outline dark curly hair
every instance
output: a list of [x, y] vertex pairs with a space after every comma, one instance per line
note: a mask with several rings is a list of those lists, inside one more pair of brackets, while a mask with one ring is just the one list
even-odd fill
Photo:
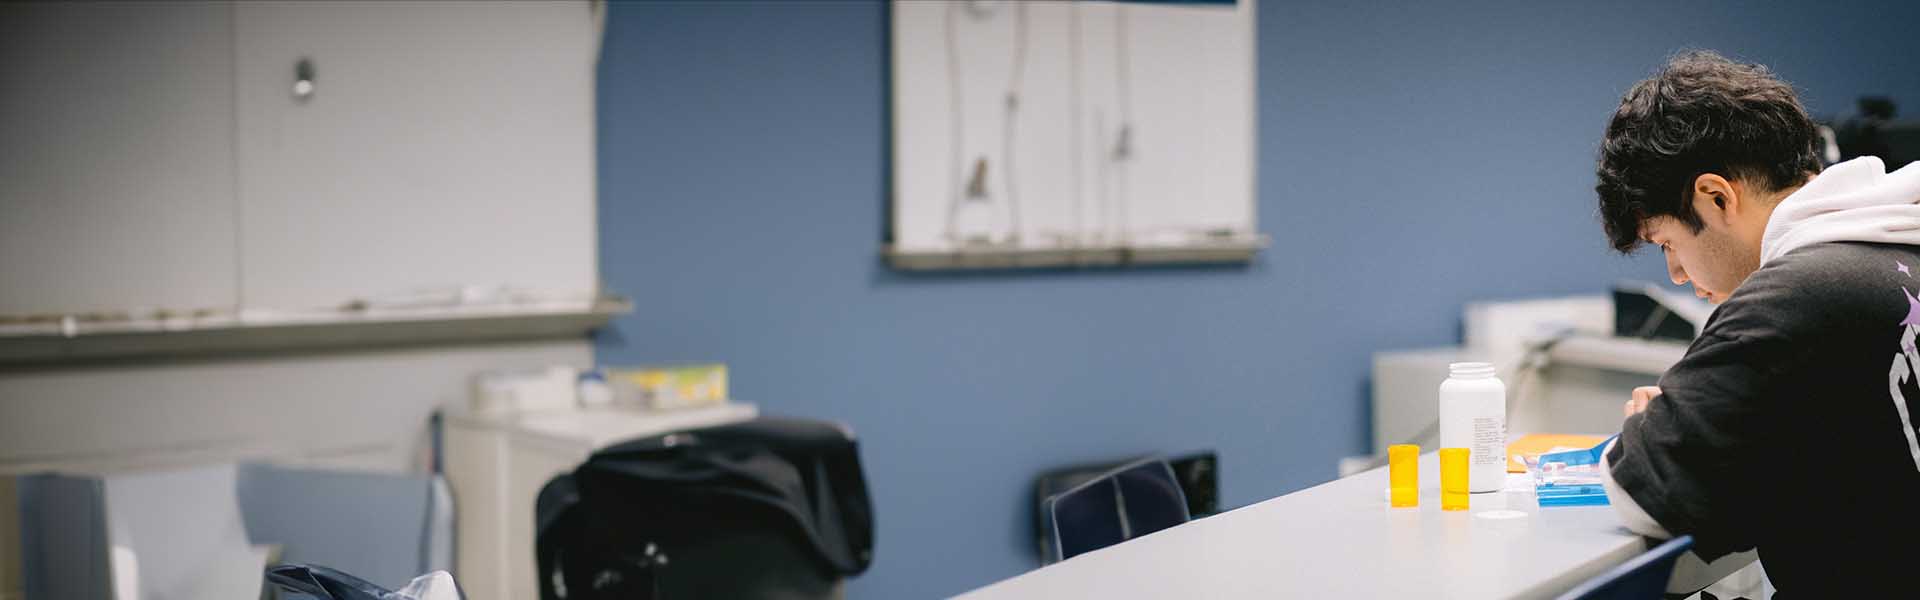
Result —
[[1655, 75], [1639, 82], [1626, 92], [1605, 131], [1597, 167], [1599, 212], [1611, 246], [1624, 254], [1641, 244], [1640, 231], [1646, 221], [1660, 216], [1676, 218], [1698, 233], [1704, 224], [1692, 207], [1690, 189], [1698, 174], [1713, 173], [1772, 191], [1796, 186], [1821, 169], [1817, 151], [1818, 130], [1790, 86], [1761, 65], [1736, 62], [1710, 51], [1698, 50], [1677, 54]]

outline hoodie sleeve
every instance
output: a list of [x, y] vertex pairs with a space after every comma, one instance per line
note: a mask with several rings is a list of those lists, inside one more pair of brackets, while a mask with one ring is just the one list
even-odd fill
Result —
[[[1762, 480], [1755, 464], [1765, 439], [1768, 407], [1773, 402], [1771, 365], [1782, 365], [1788, 344], [1776, 339], [1736, 337], [1707, 333], [1697, 340], [1686, 356], [1661, 378], [1662, 394], [1650, 402], [1646, 410], [1625, 420], [1619, 440], [1604, 456], [1614, 485], [1632, 500], [1618, 505], [1626, 520], [1639, 519], [1640, 530], [1696, 536], [1695, 552], [1706, 560], [1755, 547], [1750, 533], [1757, 485]], [[1643, 521], [1650, 516], [1656, 528]]]
[[1609, 501], [1624, 524], [1630, 531], [1645, 536], [1661, 539], [1670, 539], [1674, 536], [1666, 530], [1655, 520], [1620, 486], [1617, 479], [1612, 475], [1611, 455], [1619, 442], [1616, 439], [1609, 444], [1602, 457], [1603, 486]]

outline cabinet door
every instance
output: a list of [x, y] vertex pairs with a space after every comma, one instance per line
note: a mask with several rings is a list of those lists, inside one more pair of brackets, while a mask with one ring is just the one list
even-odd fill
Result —
[[[275, 308], [334, 306], [346, 301], [462, 285], [509, 286], [544, 291], [587, 292], [596, 286], [594, 207], [593, 88], [597, 35], [590, 9], [584, 2], [253, 2], [236, 4], [239, 194], [242, 204], [241, 296], [247, 306]], [[302, 61], [309, 65], [312, 87], [304, 98], [293, 91]]]
[[217, 3], [0, 3], [0, 315], [61, 314], [148, 307], [179, 310], [231, 306], [235, 303], [236, 242], [234, 197], [232, 7]]

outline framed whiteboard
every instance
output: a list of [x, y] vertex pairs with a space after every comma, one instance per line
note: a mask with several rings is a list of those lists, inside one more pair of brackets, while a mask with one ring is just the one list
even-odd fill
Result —
[[1226, 4], [1177, 4], [1089, 1], [958, 0], [949, 2], [895, 1], [892, 5], [892, 215], [888, 262], [903, 269], [974, 268], [1248, 260], [1267, 241], [1257, 230], [1255, 204], [1255, 6], [1252, 0]]

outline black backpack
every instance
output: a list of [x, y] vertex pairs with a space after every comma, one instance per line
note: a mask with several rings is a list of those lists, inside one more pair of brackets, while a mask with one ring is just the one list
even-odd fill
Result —
[[814, 599], [839, 597], [842, 579], [863, 572], [872, 561], [873, 516], [852, 432], [837, 424], [799, 419], [763, 418], [743, 423], [678, 432], [630, 441], [598, 451], [572, 473], [554, 478], [541, 490], [536, 503], [537, 576], [543, 600], [612, 600], [704, 598]]

